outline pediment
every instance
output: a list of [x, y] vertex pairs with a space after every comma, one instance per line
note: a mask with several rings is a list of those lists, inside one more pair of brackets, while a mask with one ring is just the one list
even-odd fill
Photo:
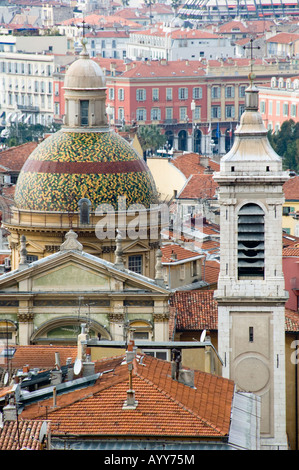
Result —
[[33, 277], [32, 280], [32, 291], [79, 291], [110, 290], [111, 288], [111, 276], [105, 275], [97, 271], [75, 262], [69, 262], [69, 263], [62, 265]]

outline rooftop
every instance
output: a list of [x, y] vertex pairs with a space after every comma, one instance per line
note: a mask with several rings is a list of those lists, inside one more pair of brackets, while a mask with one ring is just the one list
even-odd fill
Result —
[[[53, 400], [44, 400], [42, 406], [38, 403], [27, 406], [20, 415], [21, 419], [40, 419], [45, 416], [47, 406], [47, 418], [51, 423], [51, 436], [59, 436], [69, 433], [73, 435], [90, 435], [106, 437], [116, 437], [126, 436], [131, 438], [135, 436], [185, 439], [194, 438], [222, 438], [228, 435], [229, 430], [234, 386], [233, 382], [218, 376], [201, 372], [195, 370], [194, 388], [183, 384], [171, 378], [171, 363], [145, 355], [134, 361], [132, 380], [137, 406], [134, 410], [123, 408], [126, 399], [129, 382], [128, 367], [123, 355], [114, 361], [113, 371], [105, 373], [90, 387], [65, 394], [57, 396], [56, 405], [53, 409]], [[108, 361], [102, 361], [102, 367], [106, 365], [108, 370], [112, 364]]]

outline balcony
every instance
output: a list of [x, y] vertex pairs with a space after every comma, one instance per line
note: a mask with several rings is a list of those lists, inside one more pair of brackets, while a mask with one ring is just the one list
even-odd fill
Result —
[[38, 113], [40, 110], [38, 106], [26, 105], [18, 105], [17, 107], [20, 111], [24, 112], [33, 113]]

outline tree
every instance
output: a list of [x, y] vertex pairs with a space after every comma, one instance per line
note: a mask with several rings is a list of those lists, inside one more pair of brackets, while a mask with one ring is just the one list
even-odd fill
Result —
[[283, 122], [279, 131], [275, 133], [268, 132], [268, 137], [271, 144], [276, 153], [282, 157], [283, 167], [285, 170], [289, 169], [298, 172], [299, 170], [299, 122], [296, 123], [291, 119]]
[[30, 142], [42, 138], [45, 133], [56, 132], [61, 126], [58, 124], [54, 123], [49, 127], [40, 124], [30, 125], [26, 124], [19, 122], [21, 123], [13, 123], [9, 128], [9, 136], [6, 141], [6, 145], [9, 147], [20, 145], [26, 142]]
[[139, 127], [137, 134], [140, 140], [140, 143], [144, 152], [150, 150], [152, 154], [159, 148], [163, 147], [167, 140], [165, 135], [161, 133], [160, 129], [157, 125], [152, 124]]

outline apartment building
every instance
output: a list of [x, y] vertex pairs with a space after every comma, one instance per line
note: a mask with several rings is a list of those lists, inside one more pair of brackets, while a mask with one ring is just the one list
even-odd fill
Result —
[[[20, 122], [31, 124], [51, 125], [54, 113], [54, 95], [53, 74], [62, 66], [73, 61], [75, 57], [66, 54], [68, 47], [67, 39], [63, 37], [18, 37], [2, 36], [0, 47], [0, 97], [1, 117], [3, 124], [7, 126]], [[44, 48], [47, 43], [47, 49]]]
[[260, 104], [260, 111], [266, 126], [270, 130], [278, 131], [280, 128], [282, 123], [287, 120], [292, 119], [296, 122], [299, 121], [299, 75], [291, 78], [286, 78], [279, 76], [272, 77], [270, 86], [260, 88], [259, 100]]
[[231, 57], [235, 55], [235, 50], [229, 39], [216, 34], [196, 29], [182, 28], [172, 28], [162, 24], [158, 24], [146, 30], [132, 32], [127, 46], [127, 56], [133, 60], [144, 59], [148, 60], [161, 59], [166, 59], [172, 61], [183, 59], [192, 60], [198, 60], [203, 57], [210, 59]]
[[[249, 83], [248, 75], [251, 70], [251, 59], [210, 60], [192, 61], [185, 60], [169, 61], [161, 60], [129, 62], [125, 68], [112, 61], [110, 71], [105, 61], [107, 89], [107, 102], [109, 109], [110, 123], [115, 126], [130, 125], [135, 122], [139, 125], [155, 123], [161, 127], [162, 132], [166, 134], [169, 146], [182, 151], [193, 151], [208, 155], [212, 153], [223, 154], [229, 150], [233, 142], [234, 131], [244, 110], [245, 96], [245, 90]], [[279, 63], [266, 63], [262, 60], [255, 60], [254, 65], [257, 86], [269, 84], [273, 73], [278, 72]], [[282, 76], [295, 72], [292, 70], [279, 70]]]

